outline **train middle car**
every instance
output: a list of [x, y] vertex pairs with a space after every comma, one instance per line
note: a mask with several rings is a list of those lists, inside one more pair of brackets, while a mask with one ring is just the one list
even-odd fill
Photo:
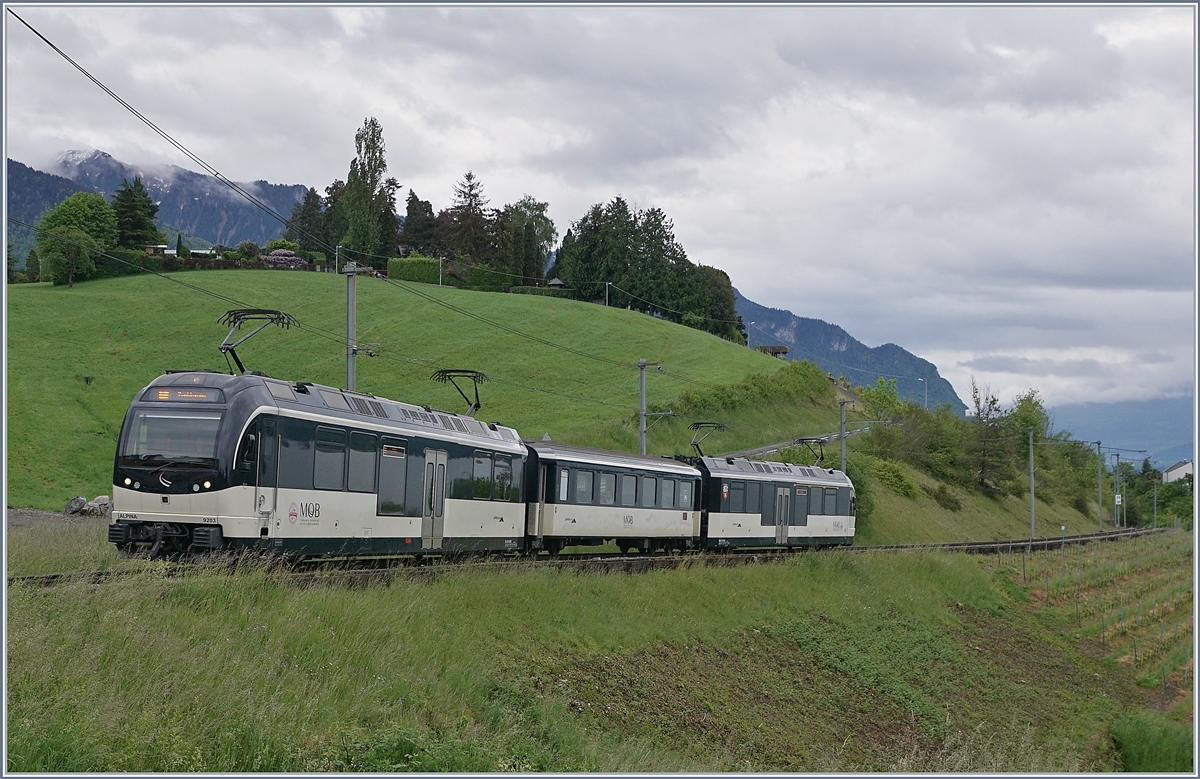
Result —
[[851, 545], [855, 529], [856, 501], [853, 484], [845, 474], [837, 470], [736, 458], [701, 457], [697, 465], [704, 475], [703, 507], [704, 511], [703, 543], [710, 548], [769, 546], [816, 546]]
[[531, 546], [556, 553], [568, 545], [599, 545], [611, 539], [623, 551], [683, 550], [696, 546], [700, 536], [701, 520], [699, 505], [701, 472], [685, 463], [660, 457], [649, 457], [543, 441], [525, 441], [529, 454], [527, 473], [527, 529]]

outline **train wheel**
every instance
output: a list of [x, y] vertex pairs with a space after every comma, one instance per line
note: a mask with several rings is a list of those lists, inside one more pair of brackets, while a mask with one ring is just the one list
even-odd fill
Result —
[[635, 546], [635, 544], [623, 542], [618, 542], [618, 547], [623, 555], [628, 555]]
[[565, 545], [564, 541], [560, 539], [545, 539], [545, 548], [550, 557], [557, 557], [563, 549]]

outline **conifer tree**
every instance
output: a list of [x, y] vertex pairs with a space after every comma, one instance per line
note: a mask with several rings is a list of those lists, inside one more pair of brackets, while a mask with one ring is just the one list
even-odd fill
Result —
[[156, 245], [162, 242], [163, 236], [154, 223], [159, 207], [154, 203], [145, 190], [141, 177], [137, 176], [132, 184], [125, 179], [114, 195], [112, 206], [117, 222], [117, 247], [141, 249], [148, 245]]

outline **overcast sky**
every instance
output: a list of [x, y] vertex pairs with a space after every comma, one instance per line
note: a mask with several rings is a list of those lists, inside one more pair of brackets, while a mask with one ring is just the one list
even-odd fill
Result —
[[[723, 268], [743, 294], [760, 303], [836, 323], [870, 346], [892, 341], [935, 363], [966, 400], [971, 375], [1009, 402], [1014, 393], [1036, 386], [1050, 404], [1192, 395], [1195, 375], [1195, 20], [1192, 8], [734, 7], [76, 7], [10, 6], [90, 72], [231, 179], [324, 186], [347, 173], [355, 130], [371, 115], [384, 126], [389, 173], [441, 209], [466, 169], [475, 171], [494, 207], [529, 194], [548, 203], [560, 234], [591, 205], [620, 195], [639, 207], [661, 206], [692, 261]], [[128, 163], [189, 163], [6, 13], [6, 155], [41, 169], [66, 149], [101, 149]]]

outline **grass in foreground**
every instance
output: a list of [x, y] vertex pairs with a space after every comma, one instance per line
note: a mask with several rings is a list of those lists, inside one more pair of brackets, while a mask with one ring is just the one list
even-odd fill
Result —
[[[13, 587], [9, 599], [9, 771], [556, 770], [1104, 770], [1122, 766], [1108, 728], [1143, 706], [1145, 693], [1126, 664], [1107, 661], [1092, 638], [1063, 635], [1029, 560], [1023, 581], [1008, 560], [939, 555], [803, 554], [789, 562], [732, 569], [702, 565], [638, 576], [585, 575], [494, 567], [369, 588], [291, 586], [261, 565], [230, 575], [202, 568], [179, 580], [148, 571], [97, 586]], [[1151, 567], [1149, 550], [1126, 542], [1104, 546], [1103, 560], [1123, 561], [1140, 579], [1191, 568], [1186, 535], [1163, 541]]]

